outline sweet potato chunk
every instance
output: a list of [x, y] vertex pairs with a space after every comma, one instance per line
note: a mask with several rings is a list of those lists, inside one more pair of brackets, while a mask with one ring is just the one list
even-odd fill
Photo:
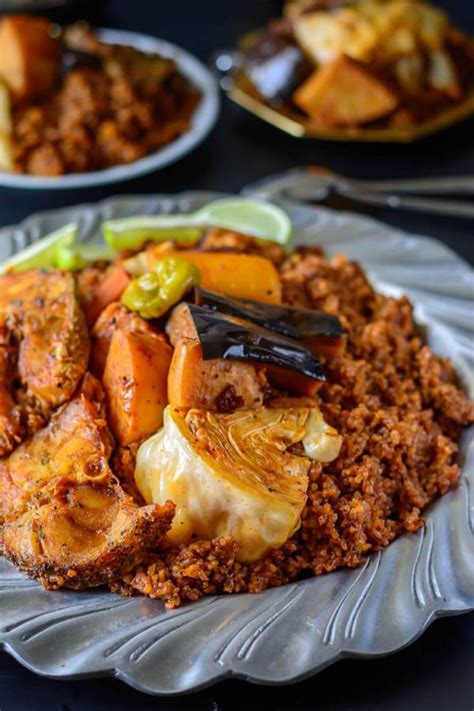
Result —
[[118, 329], [112, 336], [103, 378], [103, 384], [108, 398], [109, 420], [112, 431], [120, 444], [125, 446], [146, 438], [158, 430], [163, 422], [163, 412], [167, 402], [167, 378], [173, 350], [160, 337], [149, 334], [128, 332]]
[[168, 398], [171, 405], [181, 408], [196, 408], [229, 412], [241, 407], [252, 408], [262, 406], [266, 382], [263, 371], [250, 364], [236, 361], [220, 359], [203, 360], [202, 350], [198, 341], [193, 339], [183, 339], [178, 342], [174, 352], [168, 378]]
[[317, 70], [300, 86], [293, 96], [294, 103], [312, 118], [322, 125], [329, 126], [357, 126], [379, 119], [390, 113], [397, 107], [398, 99], [395, 93], [374, 76], [361, 64], [347, 57], [341, 57]]
[[58, 71], [60, 47], [59, 41], [51, 35], [51, 23], [43, 18], [17, 15], [4, 17], [0, 22], [0, 76], [5, 82], [15, 97], [19, 99], [29, 99], [40, 95], [50, 90], [55, 83]]

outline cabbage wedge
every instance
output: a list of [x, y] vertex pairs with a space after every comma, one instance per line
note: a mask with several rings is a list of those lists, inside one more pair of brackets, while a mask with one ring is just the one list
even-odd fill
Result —
[[[298, 529], [306, 497], [311, 460], [316, 454], [320, 461], [328, 461], [338, 455], [342, 438], [322, 420], [322, 416], [316, 408], [286, 408], [242, 410], [225, 415], [198, 409], [182, 410], [168, 406], [165, 411], [163, 429], [142, 444], [138, 452], [135, 476], [137, 486], [147, 502], [173, 501], [176, 505], [176, 513], [168, 538], [174, 544], [188, 542], [193, 535], [206, 539], [228, 535], [239, 543], [239, 558], [244, 561], [257, 560], [271, 548], [280, 546]], [[302, 455], [292, 453], [289, 448], [296, 443], [302, 443]]]

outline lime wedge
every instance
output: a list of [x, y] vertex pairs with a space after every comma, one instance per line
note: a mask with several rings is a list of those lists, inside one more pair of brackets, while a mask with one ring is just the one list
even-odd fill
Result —
[[291, 240], [292, 227], [290, 218], [282, 209], [269, 202], [247, 198], [225, 198], [215, 201], [201, 208], [195, 215], [207, 226], [218, 227], [246, 234], [264, 240], [272, 241], [281, 244], [286, 244]]
[[75, 244], [71, 245], [59, 245], [55, 255], [55, 265], [58, 269], [70, 271], [80, 270], [92, 263], [100, 261], [112, 261], [115, 256], [115, 252], [108, 245], [84, 244]]
[[202, 233], [203, 228], [183, 225], [191, 215], [178, 216], [164, 215], [154, 216], [132, 217], [106, 221], [102, 226], [103, 237], [108, 245], [115, 250], [138, 249], [147, 241], [159, 241], [174, 240], [180, 243], [191, 245], [198, 241]]
[[198, 239], [203, 229], [211, 227], [217, 227], [244, 233], [259, 239], [272, 241], [282, 244], [288, 243], [291, 237], [291, 221], [287, 214], [277, 206], [265, 201], [238, 197], [215, 200], [194, 213], [177, 215], [159, 215], [127, 218], [106, 221], [102, 227], [105, 240], [113, 249], [138, 249], [146, 240], [162, 241], [168, 239], [174, 239], [180, 242], [192, 242]]
[[78, 229], [76, 223], [71, 223], [62, 227], [28, 246], [0, 265], [0, 274], [23, 271], [34, 268], [39, 268], [43, 267], [47, 268], [56, 266], [56, 254], [59, 247], [72, 245], [75, 241]]

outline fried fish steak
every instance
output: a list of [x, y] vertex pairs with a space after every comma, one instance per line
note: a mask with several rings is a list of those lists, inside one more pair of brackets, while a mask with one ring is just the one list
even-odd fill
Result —
[[81, 389], [73, 399], [54, 413], [48, 425], [18, 447], [8, 458], [0, 462], [0, 523], [3, 518], [2, 541], [5, 556], [20, 568], [48, 588], [66, 587], [80, 589], [107, 583], [115, 580], [141, 562], [148, 549], [157, 546], [170, 527], [174, 514], [174, 504], [139, 506], [123, 490], [108, 464], [113, 442], [104, 417], [103, 393], [99, 383], [88, 374]]
[[20, 409], [14, 399], [11, 389], [11, 384], [14, 378], [15, 366], [14, 350], [11, 346], [9, 333], [7, 327], [0, 324], [0, 456], [10, 451], [17, 442], [21, 441], [21, 418]]
[[[69, 400], [73, 394], [86, 370], [89, 356], [89, 338], [83, 313], [77, 298], [74, 277], [70, 272], [31, 270], [23, 273], [5, 275], [0, 278], [0, 456], [8, 454], [22, 437], [19, 413], [24, 421], [31, 420], [24, 430], [32, 432], [31, 422], [44, 423], [52, 409]], [[38, 419], [31, 416], [35, 410], [41, 415]], [[13, 382], [18, 386], [17, 392], [13, 393]]]

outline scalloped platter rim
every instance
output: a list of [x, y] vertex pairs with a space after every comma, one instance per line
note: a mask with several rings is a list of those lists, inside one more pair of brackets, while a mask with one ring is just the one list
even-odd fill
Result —
[[[142, 597], [126, 599], [101, 590], [48, 592], [0, 558], [0, 644], [21, 663], [38, 674], [56, 678], [114, 675], [138, 690], [157, 695], [173, 695], [196, 690], [230, 676], [269, 685], [297, 682], [343, 657], [373, 657], [397, 651], [417, 638], [436, 617], [463, 613], [474, 609], [474, 427], [464, 433], [461, 444], [463, 475], [460, 485], [430, 507], [425, 528], [415, 534], [402, 536], [381, 553], [369, 557], [363, 566], [271, 589], [259, 595], [213, 596], [166, 613], [161, 602]], [[390, 294], [407, 293], [415, 303], [415, 314], [435, 352], [451, 357], [466, 389], [474, 396], [472, 337], [472, 269], [448, 248], [432, 238], [411, 235], [364, 217], [280, 201], [294, 219], [297, 243], [318, 242], [331, 253], [343, 251], [363, 263], [376, 287]], [[134, 214], [193, 210], [213, 198], [217, 193], [192, 192], [171, 196], [124, 196], [97, 203], [36, 214], [17, 226], [0, 229], [0, 260], [63, 223], [79, 220], [81, 240], [96, 240], [101, 219]]]

